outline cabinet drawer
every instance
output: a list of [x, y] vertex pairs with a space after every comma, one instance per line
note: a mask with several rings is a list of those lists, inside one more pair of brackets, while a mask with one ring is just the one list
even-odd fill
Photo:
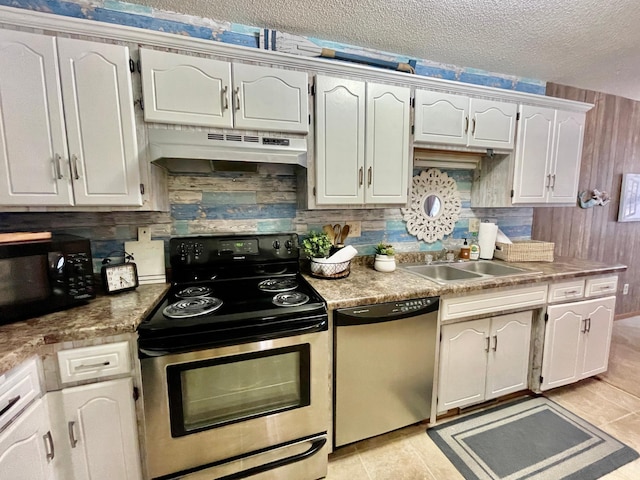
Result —
[[58, 352], [58, 361], [61, 383], [63, 384], [71, 382], [94, 379], [115, 375], [130, 373], [131, 366], [128, 341], [109, 344], [66, 350]]
[[547, 299], [547, 284], [543, 284], [521, 288], [515, 288], [511, 290], [485, 293], [452, 298], [446, 298], [441, 301], [441, 320], [457, 319], [477, 315], [481, 315], [508, 310], [539, 306], [543, 305]]
[[600, 295], [608, 295], [616, 293], [618, 279], [617, 275], [603, 277], [587, 279], [586, 282], [585, 296], [588, 297]]
[[583, 298], [585, 287], [585, 282], [584, 278], [579, 280], [575, 280], [553, 284], [549, 286], [548, 302], [551, 303]]
[[0, 431], [22, 410], [35, 399], [41, 396], [41, 389], [39, 377], [37, 359], [34, 358], [17, 367], [0, 377]]

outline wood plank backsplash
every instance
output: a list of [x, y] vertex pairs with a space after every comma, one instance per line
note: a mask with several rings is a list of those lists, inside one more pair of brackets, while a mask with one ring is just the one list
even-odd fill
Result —
[[[549, 83], [547, 87], [547, 95], [555, 97], [592, 103], [596, 106], [587, 113], [579, 186], [579, 191], [591, 191], [595, 189], [608, 192], [612, 199], [607, 205], [584, 209], [577, 207], [533, 208], [532, 238], [555, 242], [555, 255], [571, 256], [610, 263], [621, 263], [628, 266], [628, 270], [619, 277], [616, 308], [617, 316], [628, 316], [640, 313], [640, 222], [617, 222], [623, 173], [640, 173], [640, 102], [612, 95]], [[623, 295], [623, 285], [629, 283], [629, 294]]]

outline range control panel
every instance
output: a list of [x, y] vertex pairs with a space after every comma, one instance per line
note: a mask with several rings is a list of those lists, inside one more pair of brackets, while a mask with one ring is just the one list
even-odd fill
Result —
[[263, 235], [175, 237], [170, 240], [170, 262], [173, 267], [191, 265], [198, 266], [213, 265], [218, 263], [241, 262], [265, 262], [275, 260], [295, 260], [299, 258], [298, 238], [297, 234], [267, 234]]

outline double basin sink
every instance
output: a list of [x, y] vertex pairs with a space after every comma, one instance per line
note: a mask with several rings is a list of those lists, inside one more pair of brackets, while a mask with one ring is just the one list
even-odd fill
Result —
[[408, 271], [426, 278], [437, 283], [448, 283], [462, 281], [482, 280], [495, 277], [499, 277], [528, 274], [538, 274], [539, 272], [503, 264], [489, 260], [479, 260], [481, 261], [455, 262], [432, 264], [400, 264], [398, 268]]

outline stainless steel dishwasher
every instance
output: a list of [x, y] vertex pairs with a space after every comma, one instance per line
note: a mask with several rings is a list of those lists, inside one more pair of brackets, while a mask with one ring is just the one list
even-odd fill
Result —
[[430, 416], [435, 358], [439, 297], [430, 297], [336, 310], [334, 318], [334, 391], [335, 398], [334, 425], [334, 446], [337, 447], [397, 429], [426, 419]]

